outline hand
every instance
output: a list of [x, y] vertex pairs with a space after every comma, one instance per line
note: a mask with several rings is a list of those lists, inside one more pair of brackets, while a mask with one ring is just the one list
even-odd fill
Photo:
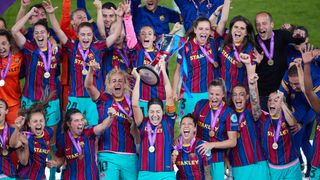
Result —
[[255, 73], [251, 75], [249, 75], [249, 79], [248, 77], [249, 81], [249, 84], [254, 85], [252, 84], [256, 84], [259, 78], [257, 74]]
[[48, 14], [53, 14], [54, 12], [58, 7], [53, 7], [53, 6], [50, 0], [46, 0], [48, 1], [43, 1], [42, 4], [44, 8]]
[[128, 15], [130, 15], [131, 11], [131, 0], [126, 0], [121, 4], [125, 14]]
[[290, 129], [293, 135], [294, 135], [300, 131], [302, 127], [303, 126], [299, 123], [297, 123], [293, 126], [290, 126]]
[[217, 8], [214, 13], [214, 15], [218, 16], [222, 11], [223, 5], [221, 5], [218, 7]]
[[292, 25], [288, 23], [284, 23], [281, 27], [281, 29], [289, 31], [290, 29], [291, 31]]
[[117, 111], [112, 107], [109, 107], [107, 112], [109, 117], [112, 119], [116, 116]]
[[94, 5], [97, 10], [101, 10], [102, 8], [102, 4], [101, 0], [94, 0], [93, 5], [94, 3]]
[[95, 72], [96, 70], [100, 70], [100, 64], [98, 62], [94, 61], [90, 61], [90, 62], [86, 64], [89, 66], [89, 71]]
[[173, 100], [177, 102], [179, 99], [178, 94], [174, 89], [172, 93]]
[[123, 17], [124, 11], [122, 7], [121, 8], [121, 4], [116, 10], [112, 8], [113, 11], [117, 16], [122, 17]]
[[172, 164], [175, 164], [177, 156], [178, 155], [176, 155], [173, 153], [171, 153]]
[[31, 0], [21, 0], [21, 5], [22, 7], [26, 7], [30, 5], [32, 2]]
[[21, 116], [18, 116], [15, 121], [15, 125], [20, 131], [23, 126], [25, 121], [25, 117]]
[[277, 98], [281, 101], [279, 102], [284, 103], [285, 99], [284, 98], [284, 93], [282, 91], [278, 90], [277, 91]]
[[313, 54], [313, 45], [308, 44], [303, 48], [302, 48], [300, 52], [301, 52], [302, 56], [302, 57], [304, 64], [307, 64], [311, 63], [311, 62], [315, 56]]
[[158, 65], [160, 69], [162, 72], [166, 71], [166, 66], [165, 57], [167, 56], [163, 55], [160, 57], [160, 59]]
[[46, 165], [49, 169], [50, 168], [58, 167], [58, 164], [56, 160], [48, 160], [50, 161], [46, 161]]
[[137, 72], [137, 68], [133, 68], [132, 72], [131, 73], [135, 79], [140, 78], [140, 74]]
[[239, 56], [239, 57], [241, 61], [242, 62], [246, 65], [252, 64], [251, 63], [251, 59], [249, 54], [244, 53], [240, 53]]
[[203, 155], [204, 155], [209, 151], [211, 151], [212, 147], [211, 149], [210, 144], [211, 143], [205, 142], [204, 143], [196, 147], [197, 148], [199, 153]]
[[28, 144], [28, 140], [27, 136], [21, 133], [20, 132], [19, 139], [23, 146], [27, 146]]
[[254, 49], [253, 53], [254, 59], [253, 57], [253, 61], [259, 64], [260, 64], [264, 56], [264, 52], [262, 50], [261, 54], [255, 49]]
[[175, 23], [171, 31], [175, 33], [179, 31], [180, 29], [181, 31], [182, 25], [178, 22], [176, 23]]

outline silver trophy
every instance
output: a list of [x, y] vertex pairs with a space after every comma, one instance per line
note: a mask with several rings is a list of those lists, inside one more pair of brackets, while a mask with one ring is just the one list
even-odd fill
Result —
[[156, 69], [155, 67], [158, 63], [161, 58], [167, 59], [167, 58], [171, 56], [181, 48], [185, 45], [184, 41], [180, 36], [176, 35], [168, 34], [163, 34], [156, 43], [156, 46], [159, 51], [156, 56], [152, 63], [147, 65], [143, 65], [137, 68], [137, 72], [140, 74], [141, 80], [144, 84], [151, 86], [155, 86], [159, 85], [160, 79], [159, 75], [160, 69]]

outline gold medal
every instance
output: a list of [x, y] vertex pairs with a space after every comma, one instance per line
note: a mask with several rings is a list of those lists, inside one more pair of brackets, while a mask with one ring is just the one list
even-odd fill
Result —
[[89, 72], [85, 69], [82, 70], [82, 75], [87, 75], [88, 73]]
[[269, 66], [273, 66], [274, 65], [274, 61], [271, 59], [270, 58], [267, 62], [267, 63]]
[[214, 61], [213, 66], [216, 68], [220, 67], [219, 66], [218, 62]]
[[290, 95], [291, 99], [295, 99], [295, 94], [293, 93]]
[[8, 154], [8, 151], [5, 149], [2, 150], [2, 155], [5, 156], [9, 155]]
[[275, 141], [272, 145], [272, 147], [275, 151], [276, 150], [278, 149], [278, 145]]
[[155, 151], [155, 147], [154, 146], [150, 146], [148, 150], [149, 150], [149, 152], [153, 153]]
[[243, 67], [243, 63], [239, 62], [237, 62], [236, 66], [237, 64], [237, 68], [239, 68], [239, 69]]
[[215, 133], [212, 129], [210, 132], [209, 130], [209, 135], [210, 137], [214, 137], [215, 135]]
[[179, 154], [178, 150], [173, 150], [172, 154], [176, 156], [180, 155]]

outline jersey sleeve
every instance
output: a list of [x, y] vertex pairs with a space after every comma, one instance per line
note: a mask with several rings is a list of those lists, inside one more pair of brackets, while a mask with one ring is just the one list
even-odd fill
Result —
[[231, 110], [230, 111], [227, 116], [226, 123], [226, 131], [238, 131], [238, 119], [235, 113]]

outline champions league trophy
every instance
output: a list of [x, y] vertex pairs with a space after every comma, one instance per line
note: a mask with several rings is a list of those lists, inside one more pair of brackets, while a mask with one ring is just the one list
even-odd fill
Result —
[[163, 34], [156, 43], [156, 47], [157, 46], [159, 51], [156, 56], [155, 58], [150, 64], [141, 66], [137, 68], [137, 72], [140, 74], [141, 80], [144, 84], [151, 86], [156, 86], [159, 84], [160, 80], [159, 74], [160, 70], [155, 68], [161, 58], [167, 59], [165, 58], [172, 56], [176, 52], [183, 47], [185, 43], [181, 37], [177, 35], [167, 34]]

